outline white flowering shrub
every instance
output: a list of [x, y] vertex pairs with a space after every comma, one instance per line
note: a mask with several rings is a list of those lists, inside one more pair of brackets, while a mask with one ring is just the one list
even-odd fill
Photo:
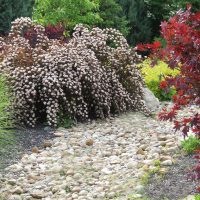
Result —
[[[104, 29], [94, 28], [90, 30], [81, 25], [76, 26], [72, 37], [68, 43], [52, 39], [48, 39], [42, 26], [35, 24], [28, 18], [19, 18], [12, 23], [11, 31], [8, 37], [0, 40], [0, 69], [2, 73], [6, 74], [12, 89], [14, 98], [13, 105], [16, 117], [20, 121], [33, 127], [38, 121], [45, 118], [50, 125], [57, 125], [58, 120], [58, 116], [64, 117], [69, 116], [78, 120], [85, 120], [89, 118], [101, 118], [108, 117], [112, 114], [123, 112], [129, 110], [141, 111], [146, 114], [150, 114], [143, 102], [143, 81], [140, 73], [136, 66], [140, 59], [134, 50], [130, 48], [122, 34], [113, 29]], [[34, 46], [33, 41], [24, 37], [24, 33], [30, 28], [35, 31], [34, 38]]]

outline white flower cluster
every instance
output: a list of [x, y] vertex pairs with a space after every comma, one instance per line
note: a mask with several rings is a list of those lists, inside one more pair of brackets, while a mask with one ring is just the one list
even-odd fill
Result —
[[[43, 27], [35, 24], [28, 18], [19, 18], [13, 22], [11, 31], [4, 43], [0, 38], [0, 48], [4, 48], [4, 52], [0, 55], [1, 63], [0, 70], [7, 74], [9, 80], [15, 97], [13, 103], [17, 119], [31, 126], [35, 125], [38, 119], [46, 119], [50, 125], [57, 125], [58, 116], [69, 116], [78, 120], [85, 120], [89, 118], [101, 118], [108, 117], [113, 113], [119, 113], [130, 109], [144, 112], [146, 114], [150, 114], [145, 106], [143, 100], [143, 81], [140, 73], [135, 64], [140, 61], [139, 57], [134, 50], [129, 47], [124, 37], [117, 31], [113, 29], [105, 29], [93, 28], [91, 31], [81, 25], [76, 25], [73, 36], [68, 43], [64, 43], [57, 40], [50, 40], [45, 36]], [[27, 28], [33, 28], [37, 33], [37, 41], [34, 47], [30, 45], [30, 41], [23, 37], [23, 31]]]

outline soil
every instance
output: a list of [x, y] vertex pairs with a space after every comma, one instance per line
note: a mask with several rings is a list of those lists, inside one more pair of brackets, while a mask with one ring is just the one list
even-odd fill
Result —
[[46, 140], [53, 138], [53, 131], [54, 130], [49, 127], [42, 126], [38, 126], [34, 128], [25, 128], [15, 129], [10, 133], [9, 134], [9, 138], [5, 139], [7, 140], [7, 145], [3, 146], [4, 147], [0, 146], [0, 174], [4, 173], [6, 167], [15, 163], [19, 160], [24, 153], [30, 153], [33, 147], [38, 146], [36, 147], [40, 147], [43, 143], [45, 139]]
[[189, 195], [192, 195], [197, 194], [196, 188], [200, 183], [200, 181], [193, 181], [189, 179], [189, 172], [192, 166], [194, 166], [196, 162], [192, 155], [181, 155], [178, 159], [177, 157], [176, 163], [171, 167], [170, 168], [167, 174], [162, 178], [158, 177], [158, 175], [152, 175], [149, 181], [149, 183], [145, 189], [145, 195], [148, 196], [148, 200], [182, 200]]

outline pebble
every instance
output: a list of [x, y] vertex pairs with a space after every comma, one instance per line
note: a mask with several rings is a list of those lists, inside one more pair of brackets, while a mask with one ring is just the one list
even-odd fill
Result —
[[53, 133], [55, 135], [53, 136], [60, 137], [61, 137], [65, 135], [65, 133], [60, 131], [57, 131]]
[[22, 200], [22, 198], [18, 195], [12, 195], [6, 200]]
[[94, 140], [92, 139], [87, 139], [85, 143], [87, 146], [92, 146], [94, 144]]
[[44, 148], [51, 147], [52, 146], [52, 142], [48, 140], [46, 140], [45, 142], [44, 140], [43, 146]]
[[173, 164], [171, 154], [176, 149], [177, 152], [176, 138], [173, 133], [172, 129], [173, 125], [169, 122], [158, 122], [152, 118], [148, 118], [140, 113], [129, 112], [111, 120], [108, 119], [104, 121], [99, 120], [88, 123], [80, 124], [70, 129], [59, 128], [54, 133], [55, 138], [44, 141], [42, 150], [37, 149], [29, 155], [26, 153], [18, 163], [7, 168], [7, 173], [1, 183], [3, 187], [0, 188], [0, 194], [5, 195], [9, 195], [10, 200], [14, 200], [12, 196], [16, 196], [16, 200], [40, 199], [49, 200], [100, 200], [108, 198], [111, 199], [118, 198], [123, 200], [135, 190], [136, 194], [136, 198], [141, 198], [144, 187], [139, 184], [142, 176], [150, 169], [154, 168], [154, 161], [160, 159], [162, 166], [159, 173], [166, 171], [165, 166], [169, 166]]
[[38, 191], [40, 190], [36, 190], [30, 193], [30, 195], [34, 198], [38, 199], [42, 199], [44, 196], [44, 192]]
[[144, 186], [142, 185], [138, 185], [134, 188], [137, 193], [142, 193], [144, 190]]
[[171, 166], [173, 164], [172, 160], [166, 160], [162, 162], [161, 161], [161, 165], [166, 166]]
[[39, 151], [38, 147], [33, 147], [32, 150], [33, 153], [39, 153]]
[[23, 193], [23, 189], [20, 187], [16, 187], [15, 190], [14, 188], [12, 193], [18, 194], [22, 194]]

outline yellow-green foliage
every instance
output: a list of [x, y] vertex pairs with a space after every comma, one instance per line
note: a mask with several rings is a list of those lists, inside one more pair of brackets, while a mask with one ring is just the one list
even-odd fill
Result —
[[175, 92], [175, 91], [172, 87], [169, 92], [170, 93], [167, 93], [164, 91], [160, 89], [159, 85], [161, 80], [163, 80], [165, 76], [175, 76], [179, 73], [178, 70], [173, 70], [169, 68], [167, 64], [161, 61], [159, 61], [157, 65], [153, 67], [151, 67], [150, 63], [152, 62], [148, 59], [144, 61], [139, 67], [141, 67], [142, 73], [144, 77], [147, 87], [153, 92], [155, 96], [161, 100], [171, 100], [171, 96], [176, 93]]

